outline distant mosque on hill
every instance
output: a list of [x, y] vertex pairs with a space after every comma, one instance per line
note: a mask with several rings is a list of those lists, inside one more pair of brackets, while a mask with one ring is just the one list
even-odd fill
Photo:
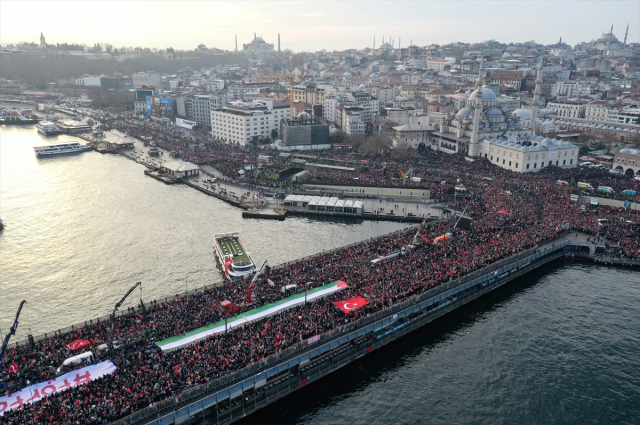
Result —
[[617, 37], [613, 33], [613, 24], [609, 33], [603, 33], [601, 37], [588, 43], [584, 43], [577, 48], [594, 53], [597, 53], [610, 56], [616, 56], [631, 55], [632, 53], [627, 46], [627, 42], [629, 26], [628, 24], [627, 26], [623, 42], [620, 42]]
[[[453, 111], [441, 118], [439, 123], [435, 123], [436, 130], [431, 133], [431, 149], [448, 153], [460, 153], [470, 158], [484, 157], [496, 166], [517, 172], [535, 172], [552, 165], [564, 168], [572, 168], [577, 166], [578, 156], [578, 147], [569, 142], [548, 138], [534, 133], [544, 133], [543, 125], [539, 124], [537, 106], [540, 96], [542, 81], [542, 59], [538, 68], [534, 94], [533, 107], [530, 114], [520, 114], [523, 110], [515, 110], [512, 115], [505, 114], [499, 105], [498, 99], [494, 91], [483, 85], [483, 70], [481, 66], [476, 88], [469, 97], [465, 107], [454, 113]], [[520, 118], [526, 115], [526, 122]]]

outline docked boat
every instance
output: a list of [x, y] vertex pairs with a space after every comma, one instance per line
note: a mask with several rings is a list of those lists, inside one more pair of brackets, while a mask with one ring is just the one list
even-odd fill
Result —
[[55, 123], [48, 121], [43, 121], [36, 124], [36, 128], [38, 132], [46, 136], [51, 136], [56, 135], [61, 133], [60, 129], [57, 127]]
[[232, 232], [228, 233], [214, 234], [215, 243], [214, 250], [222, 268], [227, 278], [239, 277], [251, 274], [256, 271], [256, 267], [251, 255], [246, 249], [239, 236], [239, 232]]
[[71, 142], [69, 143], [63, 143], [47, 145], [39, 146], [35, 146], [34, 150], [37, 156], [44, 156], [64, 154], [77, 153], [93, 149], [90, 145], [84, 145], [77, 142]]
[[20, 115], [6, 115], [4, 116], [0, 116], [0, 124], [9, 125], [33, 125], [38, 123], [41, 121], [39, 118], [27, 117]]

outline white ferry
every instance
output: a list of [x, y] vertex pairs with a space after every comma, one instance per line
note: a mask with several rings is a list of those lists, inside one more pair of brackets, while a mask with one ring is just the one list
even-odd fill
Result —
[[47, 121], [43, 121], [36, 124], [36, 127], [38, 131], [38, 132], [46, 136], [56, 135], [61, 133], [61, 132], [54, 122]]
[[244, 276], [254, 273], [256, 269], [255, 263], [250, 254], [246, 249], [239, 237], [239, 232], [232, 232], [228, 233], [214, 234], [215, 243], [214, 250], [218, 259], [227, 278]]
[[36, 146], [33, 148], [37, 156], [44, 156], [53, 155], [74, 153], [83, 152], [93, 148], [89, 145], [84, 145], [77, 142], [72, 142], [68, 143], [63, 143], [40, 146]]

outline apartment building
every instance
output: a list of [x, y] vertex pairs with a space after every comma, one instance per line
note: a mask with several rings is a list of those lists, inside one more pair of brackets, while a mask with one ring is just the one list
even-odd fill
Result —
[[290, 119], [289, 107], [287, 103], [276, 104], [272, 101], [247, 103], [245, 102], [235, 101], [220, 109], [211, 110], [211, 134], [228, 143], [238, 144], [244, 146], [249, 143], [271, 138], [273, 129], [278, 131], [280, 120], [284, 118]]
[[379, 100], [371, 95], [364, 91], [358, 91], [356, 92], [352, 92], [347, 94], [347, 99], [360, 105], [363, 109], [361, 114], [361, 118], [364, 123], [374, 123], [376, 116], [379, 112]]
[[554, 102], [549, 102], [547, 105], [547, 109], [552, 109], [557, 111], [557, 117], [572, 118], [584, 118], [586, 111], [586, 104], [589, 103], [585, 100], [566, 100], [568, 101]]

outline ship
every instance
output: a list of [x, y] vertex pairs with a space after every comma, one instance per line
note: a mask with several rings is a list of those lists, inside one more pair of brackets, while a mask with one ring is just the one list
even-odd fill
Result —
[[77, 142], [70, 142], [68, 143], [63, 143], [47, 145], [39, 146], [34, 146], [33, 148], [37, 156], [46, 156], [63, 154], [78, 153], [93, 149], [91, 145], [84, 145]]
[[36, 116], [26, 117], [22, 115], [6, 115], [4, 116], [0, 116], [0, 124], [9, 125], [33, 125], [38, 123], [42, 120]]
[[231, 232], [229, 233], [214, 234], [215, 245], [214, 243], [214, 249], [216, 256], [227, 278], [239, 277], [251, 274], [256, 271], [255, 263], [250, 254], [246, 249], [239, 236], [239, 232]]
[[59, 128], [57, 127], [55, 123], [48, 121], [42, 121], [35, 125], [38, 131], [38, 132], [46, 136], [50, 136], [60, 134], [61, 132]]

